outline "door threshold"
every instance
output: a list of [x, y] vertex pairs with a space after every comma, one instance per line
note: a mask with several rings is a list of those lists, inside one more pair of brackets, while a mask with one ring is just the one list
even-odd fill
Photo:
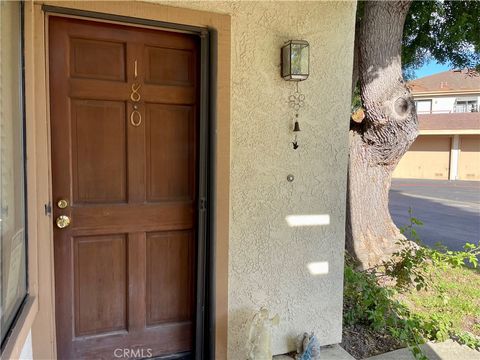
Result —
[[192, 354], [191, 352], [181, 352], [183, 353], [177, 353], [177, 354], [162, 356], [149, 358], [147, 359], [158, 360], [191, 360], [193, 359]]

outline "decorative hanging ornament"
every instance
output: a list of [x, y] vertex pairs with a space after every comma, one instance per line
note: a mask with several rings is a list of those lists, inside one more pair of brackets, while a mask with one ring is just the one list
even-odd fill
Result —
[[305, 95], [300, 92], [298, 86], [298, 82], [296, 82], [296, 88], [294, 93], [289, 96], [289, 106], [294, 109], [295, 113], [294, 124], [293, 123], [294, 141], [292, 142], [293, 146], [293, 149], [296, 150], [299, 146], [297, 139], [297, 133], [301, 131], [300, 128], [298, 119], [299, 115], [299, 111], [305, 104]]
[[296, 119], [294, 125], [293, 133], [294, 132], [299, 132], [301, 131], [299, 126], [298, 119]]

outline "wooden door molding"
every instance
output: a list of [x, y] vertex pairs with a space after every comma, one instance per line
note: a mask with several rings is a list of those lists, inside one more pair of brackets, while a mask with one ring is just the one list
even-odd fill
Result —
[[[212, 245], [207, 248], [208, 126], [208, 97], [203, 93], [208, 76], [207, 62], [197, 67], [196, 53], [205, 59], [205, 40], [197, 45], [184, 35], [171, 34], [159, 40], [154, 31], [92, 22], [52, 17], [50, 23], [50, 65], [51, 103], [53, 202], [67, 196], [71, 206], [66, 209], [54, 208], [53, 216], [66, 215], [72, 217], [72, 228], [55, 230], [55, 259], [57, 291], [57, 335], [61, 339], [72, 325], [73, 336], [77, 342], [59, 341], [59, 356], [89, 356], [119, 345], [126, 347], [145, 341], [160, 355], [192, 349], [195, 342], [196, 358], [212, 351], [205, 343], [205, 329], [213, 326], [203, 312], [211, 296], [206, 288], [208, 267], [212, 260], [205, 250], [213, 251]], [[129, 85], [134, 79], [132, 53], [141, 65], [141, 75], [142, 100], [139, 112], [144, 126], [133, 126], [126, 120], [137, 104], [126, 101], [132, 89]], [[171, 292], [160, 292], [149, 284], [155, 283], [172, 284], [172, 278], [161, 278], [160, 274], [179, 273], [179, 284], [197, 283], [196, 306], [167, 297], [174, 290], [182, 300], [188, 298], [183, 286], [171, 288]], [[194, 265], [193, 256], [197, 258], [197, 279], [193, 279], [194, 270], [182, 267], [171, 258], [159, 265], [158, 255], [168, 251]], [[159, 67], [145, 64], [162, 61], [167, 70], [184, 65], [193, 68], [193, 73], [158, 72]], [[146, 330], [172, 320], [176, 325], [177, 333]], [[185, 148], [169, 142], [171, 135], [183, 143], [198, 144], [183, 154]], [[195, 328], [182, 324], [183, 319], [189, 319], [194, 308], [197, 314]], [[105, 61], [95, 63], [88, 58], [77, 55], [91, 52]], [[86, 296], [94, 283], [104, 285], [95, 287], [95, 296]], [[190, 89], [202, 76], [201, 84], [193, 93]], [[192, 164], [188, 169], [176, 166], [185, 161]], [[136, 37], [140, 32], [144, 46], [140, 48]], [[71, 320], [67, 319], [72, 305], [76, 309]], [[102, 314], [91, 310], [104, 308], [108, 302], [109, 306]], [[160, 304], [169, 304], [170, 311], [162, 311]], [[58, 96], [72, 99], [68, 101], [56, 100]], [[151, 119], [168, 119], [159, 124]], [[100, 340], [97, 334], [110, 333]], [[165, 153], [172, 154], [173, 158], [165, 159]], [[78, 271], [75, 276], [64, 270]], [[163, 219], [161, 225], [151, 219]], [[51, 50], [60, 43], [61, 50]], [[67, 61], [60, 56], [68, 52]], [[97, 31], [103, 32], [103, 37], [98, 37]], [[72, 290], [66, 285], [73, 281]], [[133, 263], [144, 265], [132, 268]], [[207, 38], [204, 30], [201, 39]], [[157, 172], [162, 168], [170, 171]], [[61, 122], [70, 116], [70, 121]]]

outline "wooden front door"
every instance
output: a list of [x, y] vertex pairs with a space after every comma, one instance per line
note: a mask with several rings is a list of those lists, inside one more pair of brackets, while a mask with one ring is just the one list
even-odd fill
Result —
[[195, 328], [197, 195], [199, 46], [198, 36], [60, 17], [49, 17], [49, 58], [53, 201], [57, 347], [59, 359], [93, 359], [144, 358], [192, 351]]

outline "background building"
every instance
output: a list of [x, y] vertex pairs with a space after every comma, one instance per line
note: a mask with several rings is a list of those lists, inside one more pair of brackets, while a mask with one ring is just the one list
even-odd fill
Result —
[[480, 180], [480, 76], [477, 72], [464, 70], [452, 70], [417, 79], [409, 83], [414, 97], [418, 115], [420, 134], [409, 150], [398, 164], [393, 176], [399, 178], [441, 179], [460, 180]]

